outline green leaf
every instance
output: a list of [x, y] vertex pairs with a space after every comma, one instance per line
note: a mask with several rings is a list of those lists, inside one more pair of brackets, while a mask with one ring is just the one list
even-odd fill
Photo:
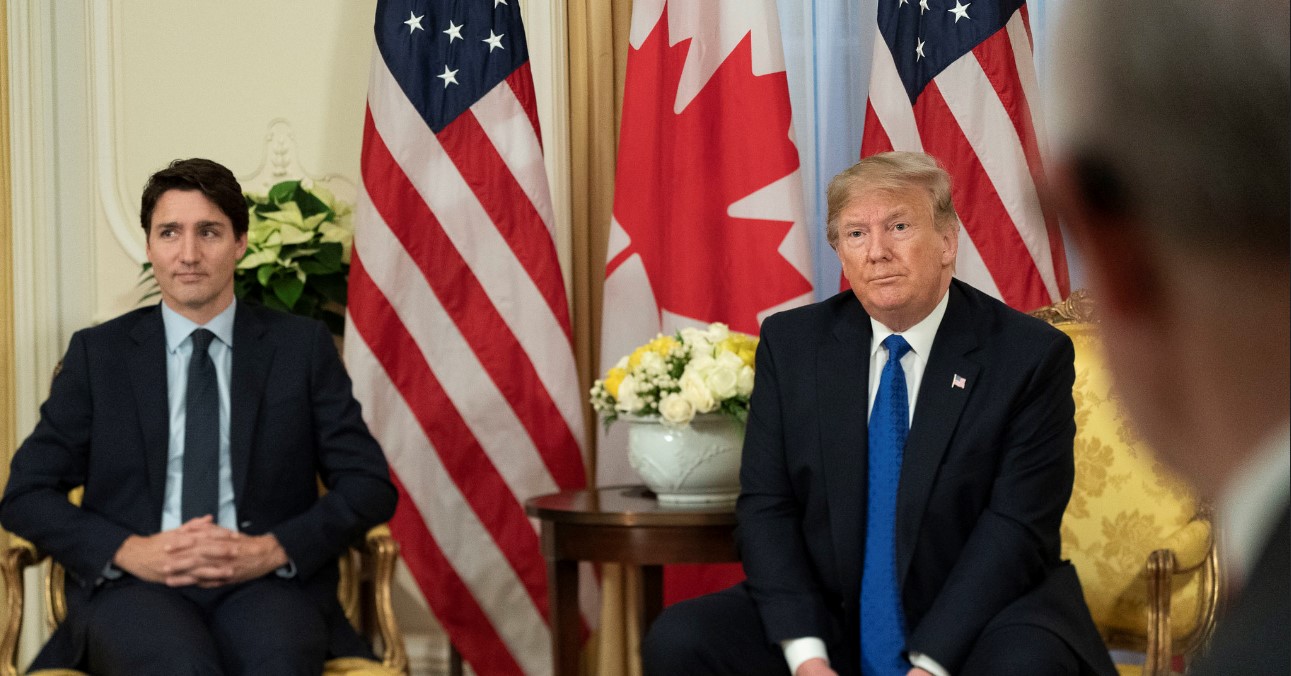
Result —
[[342, 244], [335, 242], [323, 242], [318, 245], [318, 252], [316, 259], [319, 263], [328, 266], [334, 270], [340, 270], [342, 262], [343, 248]]
[[294, 309], [295, 304], [300, 297], [304, 289], [304, 283], [295, 276], [286, 276], [273, 281], [272, 287], [275, 296], [290, 310]]
[[346, 274], [341, 271], [330, 274], [309, 277], [311, 287], [328, 300], [332, 301], [344, 306], [347, 300], [347, 281]]
[[295, 198], [303, 216], [308, 217], [324, 213], [331, 214], [332, 210], [321, 200], [307, 190], [301, 189], [296, 192]]
[[269, 201], [276, 204], [292, 200], [300, 185], [300, 180], [289, 180], [274, 185], [267, 194]]
[[292, 310], [275, 297], [271, 295], [266, 295], [259, 299], [264, 306], [277, 310], [285, 312], [290, 312]]
[[328, 264], [315, 260], [302, 260], [300, 263], [300, 269], [312, 277], [331, 274], [343, 271], [340, 264]]
[[256, 276], [258, 281], [261, 286], [269, 287], [269, 280], [279, 268], [276, 265], [271, 264], [265, 265], [257, 269]]

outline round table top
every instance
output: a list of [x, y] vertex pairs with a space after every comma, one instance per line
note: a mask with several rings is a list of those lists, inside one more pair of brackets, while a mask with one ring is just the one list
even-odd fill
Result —
[[713, 505], [689, 505], [685, 506], [661, 505], [646, 487], [637, 485], [574, 490], [534, 497], [525, 502], [526, 512], [531, 516], [555, 523], [614, 526], [715, 526], [734, 525], [736, 521], [733, 504], [728, 503]]

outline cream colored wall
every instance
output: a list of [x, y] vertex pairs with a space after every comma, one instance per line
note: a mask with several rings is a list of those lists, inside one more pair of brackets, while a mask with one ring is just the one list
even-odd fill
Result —
[[[273, 119], [286, 119], [295, 139], [294, 160], [313, 177], [336, 173], [357, 184], [375, 0], [221, 0], [217, 2], [178, 2], [168, 0], [9, 0], [7, 9], [11, 94], [13, 255], [8, 264], [14, 279], [15, 427], [20, 438], [35, 424], [38, 404], [47, 393], [49, 373], [74, 330], [133, 308], [141, 295], [135, 285], [145, 243], [138, 222], [138, 198], [147, 176], [176, 157], [206, 156], [222, 162], [243, 179], [256, 173], [265, 161], [267, 132]], [[570, 256], [564, 7], [562, 0], [522, 0], [557, 222], [557, 247], [567, 281]], [[409, 592], [395, 603], [410, 640], [409, 649], [418, 673], [436, 673], [443, 667], [443, 643], [425, 609]], [[29, 656], [40, 640], [28, 630], [23, 652]], [[405, 569], [399, 577], [407, 588], [413, 586]]]
[[375, 1], [318, 2], [314, 0], [223, 0], [217, 3], [194, 3], [165, 0], [129, 0], [102, 4], [94, 10], [107, 21], [90, 23], [91, 42], [107, 60], [96, 60], [91, 74], [104, 96], [95, 96], [94, 124], [113, 131], [96, 141], [105, 144], [108, 157], [97, 163], [104, 204], [95, 233], [96, 294], [94, 319], [106, 319], [134, 305], [139, 293], [133, 288], [143, 233], [137, 224], [138, 196], [148, 175], [176, 157], [204, 156], [218, 160], [243, 178], [255, 172], [265, 159], [265, 134], [273, 118], [286, 118], [295, 134], [299, 163], [314, 176], [335, 172], [357, 180]]
[[[136, 304], [139, 294], [133, 287], [144, 240], [138, 219], [138, 196], [148, 175], [175, 157], [204, 156], [219, 160], [243, 178], [255, 173], [265, 160], [265, 135], [272, 119], [287, 119], [295, 135], [299, 165], [314, 176], [336, 173], [357, 182], [375, 0], [274, 0], [223, 0], [218, 3], [178, 3], [171, 0], [120, 0], [90, 3], [92, 125], [107, 132], [94, 140], [104, 149], [98, 164], [102, 220], [95, 229], [95, 320], [107, 319]], [[563, 10], [556, 0], [541, 0], [524, 4], [542, 124], [553, 170], [563, 161], [567, 144], [552, 142], [565, 128], [565, 115], [556, 113], [551, 94], [563, 94], [564, 67], [552, 50], [563, 43]], [[569, 246], [567, 180], [553, 180], [562, 266], [568, 280]]]

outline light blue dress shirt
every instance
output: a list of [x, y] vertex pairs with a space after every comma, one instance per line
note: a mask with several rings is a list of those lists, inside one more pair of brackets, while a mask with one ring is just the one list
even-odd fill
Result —
[[215, 335], [208, 349], [216, 371], [220, 418], [218, 494], [219, 508], [216, 520], [219, 525], [237, 532], [237, 516], [234, 498], [230, 452], [230, 386], [232, 370], [233, 326], [237, 303], [236, 298], [225, 310], [204, 325], [198, 325], [168, 307], [164, 302], [160, 304], [165, 331], [167, 354], [166, 362], [169, 412], [169, 435], [166, 476], [161, 529], [170, 530], [182, 525], [182, 493], [184, 445], [185, 439], [187, 382], [192, 349], [191, 333], [198, 328], [206, 328]]

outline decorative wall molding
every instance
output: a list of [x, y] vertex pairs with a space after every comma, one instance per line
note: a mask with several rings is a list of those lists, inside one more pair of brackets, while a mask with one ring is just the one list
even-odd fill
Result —
[[138, 212], [126, 206], [132, 202], [122, 178], [116, 140], [122, 137], [116, 114], [118, 107], [117, 70], [120, 62], [119, 37], [115, 31], [120, 23], [117, 16], [116, 3], [105, 0], [87, 0], [90, 19], [90, 36], [92, 93], [91, 114], [93, 119], [94, 153], [98, 193], [101, 208], [115, 238], [125, 253], [137, 263], [142, 264], [146, 259], [142, 230], [137, 226]]
[[318, 184], [330, 191], [338, 198], [353, 204], [357, 195], [357, 185], [353, 179], [337, 173], [315, 176], [300, 164], [294, 132], [289, 121], [283, 117], [271, 120], [264, 138], [264, 153], [260, 165], [252, 174], [238, 178], [244, 192], [264, 194], [274, 185], [283, 181], [299, 179]]
[[[54, 212], [53, 131], [50, 103], [53, 99], [50, 8], [42, 3], [7, 2], [10, 100], [12, 258], [13, 302], [13, 348], [15, 356], [15, 381], [14, 424], [21, 434], [35, 426], [39, 406], [47, 391], [50, 373], [58, 358], [59, 342], [55, 301], [58, 285], [55, 234], [48, 225]], [[47, 637], [37, 613], [26, 613], [19, 654], [29, 660]], [[37, 584], [27, 584], [29, 607], [41, 607]]]

